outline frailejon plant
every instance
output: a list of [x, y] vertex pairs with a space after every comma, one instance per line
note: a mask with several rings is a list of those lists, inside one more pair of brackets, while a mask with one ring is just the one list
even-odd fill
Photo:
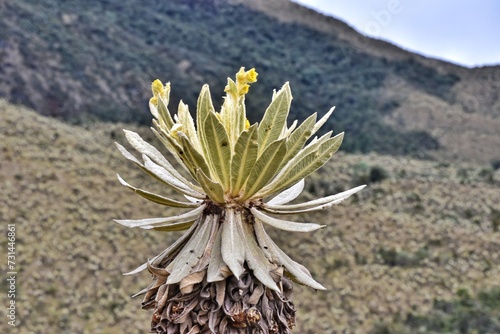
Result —
[[332, 113], [333, 108], [320, 120], [315, 113], [298, 125], [296, 120], [289, 128], [287, 122], [292, 96], [288, 82], [274, 95], [260, 123], [250, 125], [246, 117], [245, 98], [251, 84], [257, 80], [257, 72], [253, 69], [246, 71], [242, 67], [234, 80], [228, 78], [225, 98], [220, 112], [214, 111], [208, 85], [203, 86], [197, 103], [196, 124], [185, 104], [181, 101], [176, 115], [172, 116], [167, 108], [171, 84], [164, 85], [157, 79], [152, 84], [153, 96], [149, 103], [154, 125], [153, 131], [171, 155], [186, 172], [181, 173], [154, 147], [146, 142], [136, 133], [125, 130], [126, 140], [141, 154], [142, 162], [117, 143], [121, 153], [145, 172], [172, 189], [184, 196], [184, 200], [172, 199], [134, 187], [118, 176], [120, 183], [143, 197], [158, 204], [191, 210], [176, 216], [135, 220], [115, 220], [124, 226], [163, 231], [187, 230], [179, 239], [168, 248], [128, 274], [134, 274], [146, 269], [153, 275], [152, 283], [136, 295], [144, 294], [142, 308], [154, 310], [150, 330], [155, 333], [290, 333], [295, 324], [295, 308], [291, 301], [292, 281], [319, 290], [326, 289], [314, 279], [306, 268], [293, 260], [276, 245], [266, 232], [265, 225], [291, 232], [309, 232], [321, 229], [324, 225], [286, 221], [276, 217], [325, 209], [344, 200], [364, 187], [360, 186], [338, 194], [298, 204], [287, 204], [298, 196], [304, 187], [304, 178], [325, 164], [342, 144], [343, 132], [332, 137], [332, 132], [311, 139]]

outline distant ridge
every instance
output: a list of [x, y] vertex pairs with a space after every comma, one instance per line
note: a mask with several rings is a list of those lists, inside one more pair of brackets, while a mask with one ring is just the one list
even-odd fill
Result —
[[145, 6], [138, 0], [112, 0], [89, 3], [74, 0], [62, 2], [54, 0], [32, 1], [20, 0], [13, 2], [0, 2], [0, 96], [12, 102], [28, 106], [40, 113], [82, 124], [94, 120], [150, 123], [147, 107], [150, 82], [156, 78], [173, 82], [171, 109], [175, 109], [180, 98], [194, 108], [200, 87], [207, 81], [211, 86], [215, 104], [219, 105], [226, 76], [232, 76], [241, 66], [256, 67], [261, 76], [248, 98], [249, 108], [255, 119], [264, 111], [270, 100], [270, 91], [290, 80], [294, 98], [291, 117], [301, 119], [312, 112], [325, 113], [333, 104], [338, 107], [328, 126], [336, 132], [347, 131], [343, 150], [354, 152], [377, 152], [396, 155], [411, 155], [423, 158], [465, 160], [487, 162], [498, 159], [500, 116], [500, 67], [467, 68], [413, 54], [386, 42], [364, 37], [346, 24], [286, 0], [175, 0], [159, 2]]

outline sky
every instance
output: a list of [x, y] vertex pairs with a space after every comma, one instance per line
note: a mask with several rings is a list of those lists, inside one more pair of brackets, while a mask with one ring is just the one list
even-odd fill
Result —
[[362, 34], [388, 41], [410, 51], [469, 67], [500, 64], [500, 0], [365, 0], [292, 0], [330, 16], [337, 18], [345, 22]]

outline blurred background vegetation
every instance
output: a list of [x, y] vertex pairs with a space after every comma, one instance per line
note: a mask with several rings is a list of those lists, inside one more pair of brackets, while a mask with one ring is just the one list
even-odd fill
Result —
[[[353, 153], [375, 151], [387, 154], [422, 154], [440, 147], [439, 139], [430, 130], [399, 126], [383, 121], [404, 103], [404, 94], [396, 94], [401, 85], [386, 85], [390, 81], [402, 81], [414, 90], [452, 106], [457, 102], [457, 94], [452, 88], [464, 78], [459, 70], [446, 70], [421, 62], [410, 56], [405, 57], [375, 56], [349, 40], [341, 39], [335, 31], [325, 32], [304, 25], [269, 18], [268, 13], [256, 10], [242, 4], [227, 5], [224, 1], [207, 1], [191, 0], [159, 1], [146, 4], [136, 0], [87, 2], [75, 0], [61, 2], [54, 0], [26, 1], [8, 1], [3, 5], [0, 24], [0, 39], [4, 55], [0, 94], [14, 103], [28, 105], [43, 114], [58, 117], [71, 122], [84, 123], [89, 117], [106, 121], [122, 121], [149, 124], [150, 118], [146, 111], [149, 82], [156, 78], [173, 82], [172, 105], [176, 105], [181, 98], [194, 107], [201, 85], [207, 81], [215, 94], [221, 94], [227, 76], [231, 76], [240, 66], [255, 67], [262, 76], [248, 100], [252, 121], [259, 120], [268, 103], [272, 89], [281, 87], [283, 80], [290, 80], [295, 97], [291, 118], [303, 119], [313, 112], [325, 113], [334, 104], [338, 107], [327, 128], [349, 133], [342, 148]], [[215, 95], [215, 103], [221, 105], [220, 95]]]
[[154, 142], [147, 128], [152, 120], [147, 108], [152, 79], [172, 82], [171, 111], [182, 98], [195, 111], [197, 94], [205, 82], [210, 84], [215, 106], [220, 106], [227, 75], [232, 77], [240, 66], [255, 67], [260, 75], [247, 98], [247, 111], [252, 122], [260, 118], [271, 98], [272, 91], [289, 80], [294, 97], [290, 119], [303, 119], [315, 111], [322, 115], [336, 104], [336, 112], [323, 129], [347, 132], [341, 150], [321, 172], [307, 181], [304, 199], [329, 194], [363, 183], [370, 185], [360, 196], [329, 211], [305, 216], [303, 220], [323, 222], [329, 227], [311, 236], [274, 235], [293, 258], [307, 262], [316, 278], [330, 289], [324, 294], [297, 287], [298, 333], [500, 333], [499, 285], [500, 269], [499, 238], [500, 132], [499, 66], [469, 69], [406, 52], [385, 42], [365, 38], [340, 21], [323, 16], [285, 0], [179, 0], [147, 2], [135, 0], [69, 1], [43, 0], [0, 1], [0, 175], [3, 187], [0, 220], [17, 223], [19, 254], [19, 333], [140, 333], [147, 327], [149, 314], [139, 310], [139, 301], [128, 297], [150, 281], [147, 274], [130, 277], [120, 276], [167, 246], [176, 236], [124, 229], [110, 222], [115, 218], [137, 218], [169, 215], [168, 210], [144, 202], [120, 187], [113, 173], [118, 172], [142, 187], [156, 187], [116, 154], [112, 141], [123, 142], [121, 128], [133, 129]]

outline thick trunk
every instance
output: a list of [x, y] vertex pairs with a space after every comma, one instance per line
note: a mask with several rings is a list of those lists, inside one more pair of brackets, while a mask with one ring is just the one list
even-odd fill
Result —
[[[223, 224], [228, 224], [225, 211], [211, 207], [197, 220], [189, 238], [187, 238], [160, 258], [154, 259], [148, 267], [153, 276], [153, 282], [144, 292], [143, 309], [154, 309], [151, 326], [152, 333], [170, 333], [174, 334], [195, 333], [290, 333], [295, 324], [295, 308], [290, 299], [292, 292], [292, 282], [283, 275], [283, 268], [269, 261], [269, 275], [276, 284], [277, 290], [270, 289], [255, 276], [251, 261], [245, 259], [240, 277], [234, 276], [229, 268], [222, 260], [221, 248]], [[253, 219], [245, 209], [231, 212], [239, 216], [235, 221], [237, 225], [236, 232], [242, 234], [242, 242], [248, 243], [249, 238], [256, 240], [253, 225]], [[178, 282], [171, 282], [170, 278], [177, 275], [176, 270], [186, 271], [186, 276]], [[199, 254], [193, 254], [196, 245], [196, 252], [202, 249]], [[253, 253], [249, 256], [265, 255]]]

